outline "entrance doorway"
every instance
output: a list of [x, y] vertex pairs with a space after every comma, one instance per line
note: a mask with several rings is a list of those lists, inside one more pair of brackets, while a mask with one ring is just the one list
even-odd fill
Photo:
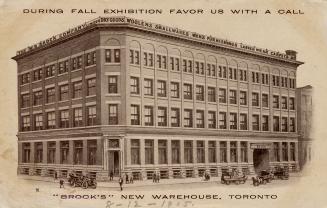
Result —
[[256, 173], [258, 173], [262, 170], [268, 170], [269, 168], [269, 153], [268, 149], [254, 149], [253, 153], [253, 157], [254, 169]]
[[114, 176], [119, 176], [120, 174], [120, 156], [119, 151], [109, 151], [108, 165], [109, 173], [109, 175], [112, 171]]

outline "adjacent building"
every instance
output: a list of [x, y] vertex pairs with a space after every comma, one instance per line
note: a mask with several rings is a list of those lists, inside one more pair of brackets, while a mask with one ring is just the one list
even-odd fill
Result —
[[73, 170], [80, 174], [91, 174], [101, 180], [107, 180], [110, 172], [117, 176], [123, 173], [133, 174], [135, 180], [151, 179], [154, 172], [159, 172], [162, 178], [199, 177], [206, 171], [215, 176], [232, 169], [237, 169], [247, 174], [260, 170], [280, 166], [287, 167], [291, 170], [297, 170], [299, 165], [298, 153], [296, 75], [297, 67], [304, 63], [296, 60], [296, 51], [289, 50], [284, 53], [272, 51], [179, 29], [125, 17], [100, 17], [19, 51], [13, 59], [17, 61], [18, 69], [18, 155], [18, 174], [24, 174], [46, 176], [65, 176]]
[[300, 169], [303, 169], [306, 163], [310, 163], [312, 155], [312, 130], [311, 126], [312, 122], [312, 90], [313, 92], [312, 86], [308, 85], [306, 86], [297, 88], [296, 90], [297, 102], [297, 118], [299, 138], [299, 161]]

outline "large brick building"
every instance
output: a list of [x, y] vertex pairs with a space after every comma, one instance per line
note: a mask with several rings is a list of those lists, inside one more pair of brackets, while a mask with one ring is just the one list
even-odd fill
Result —
[[162, 178], [183, 177], [196, 177], [207, 171], [214, 175], [219, 175], [223, 171], [238, 169], [248, 174], [258, 170], [287, 165], [292, 170], [298, 169], [298, 142], [296, 122], [296, 68], [303, 63], [296, 60], [296, 52], [291, 50], [282, 53], [259, 48], [179, 29], [125, 17], [102, 17], [77, 27], [22, 50], [13, 58], [18, 63], [18, 109], [19, 115], [18, 150], [19, 157], [18, 166], [19, 174], [50, 176], [56, 172], [61, 177], [74, 170], [81, 174], [91, 173], [101, 180], [106, 180], [110, 171], [117, 175], [124, 173], [133, 174], [135, 179], [151, 178], [154, 171], [159, 171]]

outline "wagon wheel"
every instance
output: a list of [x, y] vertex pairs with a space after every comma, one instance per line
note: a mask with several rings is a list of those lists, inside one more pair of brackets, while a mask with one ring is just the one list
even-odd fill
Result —
[[236, 180], [235, 183], [237, 185], [241, 184], [240, 183], [240, 181]]
[[74, 184], [74, 180], [70, 180], [69, 182], [70, 186], [73, 186]]
[[82, 184], [82, 188], [87, 189], [88, 187], [88, 182], [86, 181], [85, 180]]
[[227, 180], [225, 183], [227, 184], [225, 185], [229, 185], [230, 183], [231, 182]]
[[220, 183], [225, 184], [225, 181], [223, 180], [220, 181], [222, 182]]
[[271, 181], [271, 179], [267, 179], [267, 183], [270, 183]]
[[94, 182], [92, 188], [95, 189], [97, 188], [97, 182]]
[[268, 182], [265, 180], [263, 180], [262, 183], [265, 184]]
[[244, 184], [246, 180], [242, 180], [241, 183], [242, 184]]

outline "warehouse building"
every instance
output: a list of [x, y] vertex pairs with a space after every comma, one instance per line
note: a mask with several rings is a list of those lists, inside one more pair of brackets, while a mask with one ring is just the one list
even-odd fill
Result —
[[154, 172], [160, 173], [161, 178], [198, 177], [209, 171], [212, 176], [219, 176], [222, 172], [236, 169], [247, 174], [252, 174], [259, 170], [283, 166], [295, 171], [299, 169], [298, 156], [298, 144], [296, 108], [296, 69], [304, 62], [296, 61], [296, 51], [289, 50], [284, 53], [273, 51], [166, 26], [126, 17], [100, 17], [19, 51], [13, 59], [17, 61], [18, 69], [18, 113], [19, 117], [18, 148], [18, 174], [49, 176], [56, 174], [64, 177], [72, 171], [81, 174], [91, 174], [99, 180], [108, 180], [111, 171], [115, 176], [127, 173], [133, 175], [135, 180], [151, 179]]

